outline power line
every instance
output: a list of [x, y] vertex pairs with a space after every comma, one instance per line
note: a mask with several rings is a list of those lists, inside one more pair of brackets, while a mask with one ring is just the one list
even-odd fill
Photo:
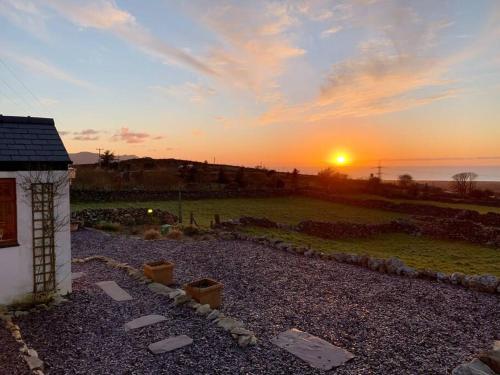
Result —
[[30, 109], [33, 110], [33, 106], [27, 101], [26, 100], [23, 96], [19, 94], [17, 90], [16, 90], [6, 81], [2, 78], [0, 76], [0, 80], [19, 98], [25, 103], [27, 109], [30, 110]]
[[24, 88], [25, 90], [29, 92], [32, 97], [36, 100], [41, 107], [44, 107], [42, 103], [39, 98], [35, 95], [33, 91], [28, 88], [24, 83], [17, 75], [6, 63], [2, 58], [0, 58], [0, 62], [11, 74]]

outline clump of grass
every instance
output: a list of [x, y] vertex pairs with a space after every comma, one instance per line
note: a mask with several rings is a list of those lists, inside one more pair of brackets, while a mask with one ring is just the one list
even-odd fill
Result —
[[156, 240], [161, 238], [161, 233], [156, 229], [149, 229], [144, 232], [144, 239], [147, 240]]
[[117, 223], [102, 221], [96, 225], [96, 228], [102, 230], [107, 231], [118, 232], [122, 230], [121, 224]]
[[176, 228], [172, 228], [167, 235], [167, 238], [177, 240], [181, 239], [183, 236], [183, 232], [180, 230]]

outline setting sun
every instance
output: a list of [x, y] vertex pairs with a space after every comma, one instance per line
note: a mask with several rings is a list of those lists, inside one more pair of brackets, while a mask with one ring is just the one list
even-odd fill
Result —
[[342, 166], [346, 165], [350, 163], [350, 159], [348, 155], [346, 153], [342, 152], [336, 152], [331, 155], [329, 159], [329, 162], [338, 166]]

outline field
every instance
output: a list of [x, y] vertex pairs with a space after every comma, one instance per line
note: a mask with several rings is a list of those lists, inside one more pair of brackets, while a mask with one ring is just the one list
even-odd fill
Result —
[[[469, 274], [478, 274], [489, 273], [500, 276], [500, 263], [498, 250], [462, 242], [440, 240], [424, 237], [417, 237], [401, 234], [389, 234], [366, 239], [357, 239], [336, 241], [326, 240], [290, 231], [280, 230], [268, 230], [260, 228], [246, 228], [245, 230], [259, 235], [266, 234], [294, 243], [312, 247], [327, 252], [344, 252], [361, 254], [363, 253], [383, 258], [398, 256], [409, 265], [418, 268], [427, 268], [444, 272], [460, 271]], [[303, 197], [285, 197], [281, 198], [229, 199], [215, 199], [181, 202], [185, 223], [192, 211], [198, 224], [205, 227], [209, 226], [214, 214], [219, 214], [223, 220], [244, 216], [265, 217], [281, 223], [294, 224], [307, 219], [321, 221], [347, 221], [361, 223], [380, 223], [407, 216], [403, 214], [339, 204]], [[145, 202], [72, 203], [72, 211], [90, 208], [139, 207], [165, 209], [177, 215], [178, 201], [152, 201]]]
[[[214, 214], [219, 214], [222, 220], [238, 218], [244, 216], [264, 217], [281, 223], [296, 224], [303, 220], [332, 221], [342, 220], [360, 223], [378, 223], [387, 222], [397, 218], [404, 218], [408, 215], [397, 213], [338, 204], [310, 198], [300, 197], [282, 197], [278, 198], [262, 198], [246, 199], [242, 198], [228, 199], [212, 199], [182, 202], [182, 209], [184, 220], [188, 219], [190, 212], [193, 212], [195, 219], [200, 226], [209, 226], [211, 220], [213, 220]], [[120, 202], [98, 203], [72, 203], [72, 210], [76, 211], [85, 208], [141, 207], [165, 209], [175, 214], [178, 214], [178, 201], [152, 201], [148, 202]]]

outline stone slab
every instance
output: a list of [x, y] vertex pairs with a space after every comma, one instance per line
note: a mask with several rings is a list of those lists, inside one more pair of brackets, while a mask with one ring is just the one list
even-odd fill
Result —
[[166, 320], [167, 318], [161, 315], [157, 315], [153, 314], [152, 315], [148, 315], [142, 316], [126, 323], [124, 326], [126, 331], [127, 331], [140, 328], [161, 322]]
[[72, 275], [72, 280], [75, 280], [80, 278], [84, 276], [84, 273], [82, 272], [73, 272]]
[[322, 339], [297, 329], [291, 329], [280, 334], [275, 338], [270, 340], [276, 345], [286, 350], [301, 359], [309, 363], [311, 367], [325, 370], [329, 370], [335, 367], [342, 365], [354, 357], [353, 354]]
[[150, 344], [148, 348], [154, 354], [159, 354], [172, 351], [183, 347], [192, 344], [193, 340], [189, 337], [185, 335], [176, 336], [170, 337], [161, 341]]
[[114, 281], [103, 281], [101, 282], [97, 282], [96, 285], [100, 287], [104, 292], [114, 300], [117, 301], [123, 301], [132, 300], [133, 298], [131, 295], [124, 290]]

